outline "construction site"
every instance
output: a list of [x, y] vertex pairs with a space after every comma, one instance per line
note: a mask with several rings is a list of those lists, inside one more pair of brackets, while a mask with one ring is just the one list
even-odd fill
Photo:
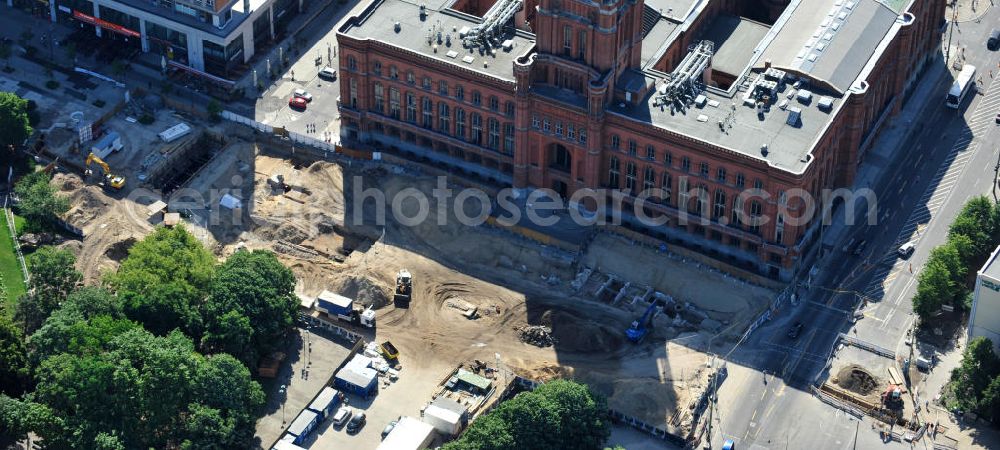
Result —
[[[225, 122], [203, 127], [204, 120], [156, 107], [154, 95], [102, 110], [71, 104], [72, 115], [56, 104], [40, 104], [44, 121], [61, 122], [48, 128], [34, 147], [40, 161], [56, 161], [55, 187], [72, 202], [64, 219], [66, 228], [79, 237], [60, 244], [76, 253], [87, 283], [96, 283], [127, 255], [129, 247], [159, 226], [184, 225], [220, 258], [242, 248], [273, 250], [298, 278], [298, 294], [313, 297], [328, 289], [376, 312], [378, 340], [391, 339], [404, 356], [435, 359], [433, 367], [454, 366], [471, 360], [491, 360], [499, 353], [504, 369], [534, 382], [564, 377], [583, 381], [608, 397], [610, 408], [681, 436], [691, 432], [694, 406], [708, 388], [707, 343], [734, 343], [752, 319], [765, 310], [775, 293], [682, 257], [602, 229], [594, 229], [586, 242], [575, 247], [548, 245], [500, 225], [463, 226], [455, 217], [457, 206], [469, 217], [481, 212], [473, 202], [443, 205], [447, 220], [428, 219], [417, 224], [402, 224], [390, 213], [384, 225], [378, 224], [376, 202], [353, 205], [354, 189], [377, 189], [390, 199], [412, 188], [427, 195], [431, 212], [439, 207], [431, 193], [437, 182], [417, 165], [340, 159], [324, 161], [320, 156], [298, 151], [280, 138], [256, 135], [241, 126]], [[395, 275], [406, 268], [413, 276], [412, 300], [405, 308], [392, 304]], [[399, 202], [408, 217], [420, 205], [416, 200]], [[81, 143], [80, 130], [87, 123], [96, 134]], [[145, 126], [134, 118], [152, 113], [154, 122]]]

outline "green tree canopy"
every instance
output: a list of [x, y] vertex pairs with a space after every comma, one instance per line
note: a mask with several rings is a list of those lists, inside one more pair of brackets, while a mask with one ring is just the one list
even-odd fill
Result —
[[174, 329], [181, 329], [194, 338], [201, 336], [202, 326], [199, 310], [208, 293], [215, 266], [215, 259], [194, 236], [183, 227], [160, 228], [133, 246], [117, 272], [109, 277], [110, 285], [116, 290], [128, 317], [141, 322], [152, 332], [162, 335]]
[[4, 313], [0, 310], [0, 393], [15, 396], [21, 396], [28, 383], [30, 370], [26, 348], [21, 330], [16, 327]]
[[965, 255], [967, 264], [981, 263], [996, 247], [1000, 233], [998, 233], [998, 210], [992, 201], [984, 196], [977, 196], [968, 201], [953, 222], [949, 230], [949, 238], [959, 235], [967, 236], [971, 242], [971, 254]]
[[50, 184], [50, 175], [40, 170], [26, 175], [15, 183], [15, 192], [19, 200], [17, 206], [19, 211], [26, 219], [30, 229], [43, 229], [50, 225], [52, 221], [69, 209], [69, 203], [66, 198], [57, 194], [55, 189]]
[[602, 449], [610, 434], [606, 402], [602, 397], [592, 392], [586, 385], [564, 380], [558, 380], [539, 386], [535, 391], [523, 393], [501, 404], [494, 410], [476, 420], [461, 438], [444, 446], [444, 450], [508, 450], [538, 448], [576, 450]]
[[952, 405], [968, 411], [979, 411], [983, 394], [994, 380], [1000, 373], [1000, 359], [994, 351], [992, 342], [984, 337], [977, 337], [970, 341], [963, 352], [962, 360], [959, 367], [953, 370], [951, 377], [950, 389], [955, 400]]
[[21, 145], [33, 131], [29, 123], [27, 111], [27, 100], [24, 99], [11, 92], [0, 92], [0, 150], [6, 151], [6, 148], [11, 145]]
[[27, 258], [28, 268], [31, 275], [28, 293], [21, 296], [15, 308], [15, 318], [23, 327], [25, 334], [30, 334], [37, 330], [51, 313], [56, 310], [59, 306], [81, 281], [83, 276], [75, 268], [75, 256], [68, 250], [47, 246], [39, 249]]
[[[192, 341], [177, 330], [159, 338], [140, 328], [133, 328], [113, 336], [94, 338], [82, 353], [62, 353], [45, 358], [37, 371], [36, 400], [66, 419], [63, 427], [42, 436], [55, 442], [66, 442], [71, 448], [92, 448], [93, 442], [103, 442], [113, 448], [174, 448], [184, 445], [189, 448], [240, 449], [252, 446], [256, 410], [263, 404], [264, 396], [260, 386], [250, 378], [250, 371], [233, 357], [224, 354], [205, 357], [195, 352]], [[81, 324], [95, 328], [82, 334], [99, 336], [103, 329], [99, 322], [108, 316], [100, 316]]]
[[272, 352], [280, 346], [284, 336], [291, 329], [298, 307], [298, 302], [294, 294], [295, 278], [291, 271], [279, 262], [273, 252], [261, 250], [237, 252], [218, 268], [212, 281], [210, 294], [202, 309], [206, 332], [203, 339], [203, 348], [209, 353], [226, 352], [237, 357], [249, 366], [256, 365], [258, 356]]

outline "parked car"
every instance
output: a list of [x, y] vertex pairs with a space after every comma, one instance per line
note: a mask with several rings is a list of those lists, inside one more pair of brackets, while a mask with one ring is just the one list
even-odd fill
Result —
[[992, 51], [996, 51], [996, 50], [1000, 49], [1000, 29], [993, 29], [991, 32], [987, 41], [987, 48]]
[[318, 72], [319, 77], [324, 79], [331, 80], [336, 80], [337, 76], [337, 71], [329, 66], [327, 66], [322, 69]]
[[351, 408], [346, 406], [341, 406], [333, 416], [333, 423], [335, 427], [340, 427], [347, 423], [352, 416], [352, 412]]
[[295, 89], [293, 92], [293, 97], [300, 98], [306, 100], [306, 102], [310, 102], [313, 100], [313, 96], [308, 92], [303, 89]]
[[915, 249], [915, 244], [912, 242], [907, 242], [900, 246], [898, 250], [898, 253], [901, 258], [906, 259], [910, 257], [913, 253]]
[[803, 325], [801, 322], [796, 322], [788, 332], [787, 336], [792, 339], [796, 339], [800, 335]]
[[366, 415], [362, 412], [357, 413], [351, 418], [346, 427], [346, 431], [350, 434], [354, 434], [358, 432], [363, 428], [366, 423]]
[[292, 97], [288, 103], [291, 108], [303, 110], [307, 109], [307, 102], [304, 98], [298, 97]]
[[384, 428], [381, 433], [382, 440], [383, 439], [385, 439], [392, 431], [397, 424], [399, 420], [399, 418], [388, 423]]
[[998, 124], [1000, 124], [1000, 113], [997, 113], [997, 114], [995, 118], [995, 122]]
[[731, 439], [726, 439], [722, 447], [722, 450], [735, 450], [735, 444], [733, 440]]

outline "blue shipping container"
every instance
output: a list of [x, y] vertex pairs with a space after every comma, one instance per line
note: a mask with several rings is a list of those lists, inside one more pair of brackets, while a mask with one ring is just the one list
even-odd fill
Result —
[[341, 401], [340, 396], [340, 392], [330, 387], [325, 387], [309, 406], [308, 409], [315, 412], [319, 415], [319, 421], [325, 420], [339, 405]]
[[325, 290], [317, 297], [317, 308], [329, 314], [336, 315], [350, 315], [353, 309], [353, 300]]
[[297, 445], [303, 443], [311, 432], [313, 431], [318, 423], [318, 416], [315, 412], [307, 410], [303, 410], [296, 418], [288, 428], [288, 433], [295, 436], [293, 443]]
[[346, 366], [339, 371], [335, 378], [335, 387], [344, 391], [366, 398], [376, 394], [378, 389], [377, 377], [377, 373], [374, 369], [366, 368], [357, 368]]

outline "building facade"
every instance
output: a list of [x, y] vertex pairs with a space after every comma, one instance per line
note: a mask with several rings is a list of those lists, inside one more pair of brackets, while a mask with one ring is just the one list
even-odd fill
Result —
[[95, 35], [148, 53], [161, 54], [171, 66], [201, 75], [205, 74], [224, 84], [238, 74], [242, 65], [248, 62], [255, 52], [284, 33], [289, 20], [303, 10], [305, 0], [48, 0], [43, 2], [51, 21], [92, 28]]
[[363, 143], [522, 190], [548, 188], [580, 208], [594, 209], [593, 189], [624, 206], [623, 222], [630, 228], [776, 279], [789, 280], [821, 231], [820, 220], [801, 220], [815, 214], [824, 191], [851, 186], [857, 168], [884, 123], [898, 112], [916, 78], [939, 44], [945, 1], [855, 1], [721, 0], [696, 1], [638, 0], [439, 1], [417, 6], [397, 0], [374, 0], [362, 14], [348, 19], [337, 32], [340, 47], [342, 140]]
[[995, 351], [1000, 351], [1000, 262], [998, 258], [1000, 254], [1000, 246], [991, 255], [977, 275], [976, 283], [974, 290], [973, 302], [967, 331], [968, 341], [978, 337], [985, 337], [991, 340]]

